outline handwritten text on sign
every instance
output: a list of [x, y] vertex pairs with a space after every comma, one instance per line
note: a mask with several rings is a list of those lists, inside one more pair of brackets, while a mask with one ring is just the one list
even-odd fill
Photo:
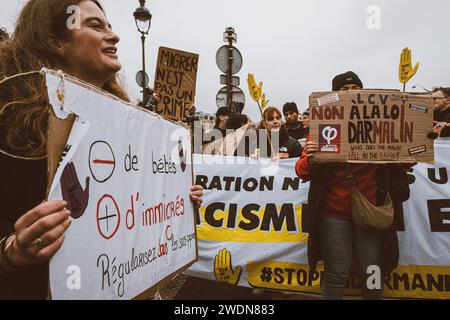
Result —
[[311, 140], [318, 142], [319, 151], [313, 160], [320, 162], [346, 161], [365, 162], [433, 162], [433, 141], [426, 136], [432, 129], [432, 105], [430, 96], [409, 94], [392, 91], [374, 90], [326, 93], [315, 93], [310, 96], [311, 120]]
[[192, 53], [164, 47], [159, 48], [158, 58], [155, 76], [154, 91], [162, 95], [162, 101], [156, 107], [156, 112], [167, 118], [174, 120], [178, 120], [186, 118], [195, 101], [195, 92], [197, 72], [199, 55]]

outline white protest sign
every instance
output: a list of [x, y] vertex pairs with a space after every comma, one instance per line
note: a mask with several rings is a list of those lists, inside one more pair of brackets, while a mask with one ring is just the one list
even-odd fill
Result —
[[[59, 114], [72, 113], [77, 115], [61, 162], [52, 183], [49, 199], [65, 199], [71, 208], [72, 223], [65, 236], [64, 244], [50, 262], [50, 282], [52, 299], [130, 299], [156, 285], [162, 280], [196, 260], [196, 237], [192, 203], [189, 197], [189, 189], [192, 184], [191, 145], [189, 131], [185, 128], [116, 99], [100, 94], [96, 90], [78, 85], [66, 79], [62, 85], [60, 78], [50, 74], [46, 74], [49, 99], [54, 108], [62, 108]], [[64, 87], [64, 104], [58, 104], [57, 92]]]
[[259, 274], [250, 270], [251, 266], [261, 266], [271, 261], [305, 262], [307, 234], [303, 232], [302, 219], [302, 203], [306, 202], [309, 183], [302, 183], [295, 173], [294, 166], [296, 159], [277, 161], [265, 158], [254, 159], [248, 158], [199, 155], [194, 155], [194, 164], [197, 184], [203, 185], [205, 189], [197, 230], [199, 241], [199, 261], [188, 270], [188, 274], [209, 279], [213, 279], [233, 285], [264, 287], [265, 283], [261, 282]]

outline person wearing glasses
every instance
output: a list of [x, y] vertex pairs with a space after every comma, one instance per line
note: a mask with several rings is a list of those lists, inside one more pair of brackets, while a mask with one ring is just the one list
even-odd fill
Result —
[[438, 87], [434, 89], [432, 95], [434, 105], [434, 109], [433, 113], [434, 117], [434, 126], [433, 131], [441, 137], [450, 137], [450, 87]]

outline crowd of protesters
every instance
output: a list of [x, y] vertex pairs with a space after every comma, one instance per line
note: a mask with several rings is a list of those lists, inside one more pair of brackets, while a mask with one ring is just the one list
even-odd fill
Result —
[[[409, 198], [409, 188], [406, 171], [415, 164], [346, 164], [340, 163], [312, 164], [310, 161], [318, 150], [318, 144], [310, 140], [309, 131], [309, 114], [307, 109], [301, 116], [295, 102], [286, 102], [283, 107], [284, 122], [280, 110], [274, 106], [266, 108], [256, 130], [268, 130], [268, 142], [278, 147], [276, 159], [297, 158], [301, 155], [295, 166], [296, 173], [305, 181], [310, 181], [307, 211], [303, 213], [311, 227], [308, 239], [308, 260], [311, 269], [315, 269], [318, 261], [323, 260], [324, 266], [324, 278], [322, 284], [322, 291], [324, 299], [342, 299], [346, 283], [352, 267], [352, 262], [356, 257], [357, 269], [364, 285], [368, 276], [366, 271], [369, 265], [378, 265], [385, 277], [397, 266], [399, 255], [398, 239], [396, 235], [399, 210], [403, 202]], [[391, 202], [394, 213], [394, 224], [383, 230], [369, 230], [356, 226], [352, 221], [349, 174], [358, 191], [374, 206], [381, 206]], [[437, 136], [448, 137], [450, 132], [450, 93], [449, 88], [440, 87], [433, 90], [434, 114], [434, 131]], [[338, 91], [359, 90], [364, 88], [359, 76], [350, 70], [333, 78], [331, 90]], [[364, 299], [380, 299], [382, 295], [382, 288], [372, 289], [363, 286], [362, 293]], [[244, 116], [246, 120], [240, 123], [241, 127], [248, 123], [247, 116]], [[267, 157], [274, 157], [269, 146]], [[258, 140], [258, 147], [261, 148], [265, 141]], [[275, 142], [273, 131], [279, 132]], [[264, 290], [254, 290], [256, 294], [262, 294]], [[235, 121], [229, 128], [236, 129]], [[230, 119], [236, 118], [236, 115], [230, 115]]]
[[[235, 113], [228, 107], [221, 107], [217, 109], [214, 129], [204, 133], [201, 141], [204, 146], [216, 140], [224, 138], [229, 134], [240, 128], [249, 125], [246, 129], [251, 133], [247, 137], [253, 138], [257, 142], [254, 146], [251, 155], [255, 155], [255, 148], [267, 151], [259, 154], [278, 159], [298, 157], [305, 145], [309, 130], [309, 109], [307, 108], [300, 114], [296, 102], [287, 102], [282, 107], [283, 115], [280, 109], [274, 106], [265, 108], [263, 112], [262, 117], [256, 124], [246, 114]], [[433, 106], [433, 130], [436, 134], [435, 137], [450, 137], [450, 87], [435, 87], [432, 92]], [[362, 83], [358, 76], [352, 71], [348, 71], [335, 77], [332, 86], [332, 91], [345, 90], [353, 90], [362, 89]], [[261, 137], [260, 131], [269, 136], [267, 146], [265, 146]], [[278, 148], [276, 151], [271, 149], [270, 144], [275, 144]], [[272, 133], [276, 132], [275, 139], [270, 139]], [[246, 148], [245, 156], [249, 156], [248, 148]], [[293, 141], [297, 140], [299, 144]], [[248, 147], [248, 141], [245, 146]], [[341, 89], [337, 89], [342, 85]], [[235, 155], [239, 155], [236, 151]], [[271, 152], [275, 152], [274, 156]]]
[[[275, 159], [292, 158], [299, 157], [306, 139], [309, 123], [309, 113], [306, 111], [300, 115], [295, 103], [289, 102], [284, 105], [282, 114], [279, 108], [273, 106], [265, 108], [262, 114], [262, 119], [254, 123], [246, 114], [233, 113], [229, 107], [221, 107], [217, 110], [215, 124], [214, 128], [210, 132], [205, 132], [202, 138], [202, 143], [205, 147], [217, 140], [224, 139], [228, 134], [232, 134], [237, 130], [241, 128], [245, 128], [245, 133], [242, 140], [243, 149], [237, 146], [233, 155], [246, 156], [263, 156]], [[284, 115], [285, 121], [282, 120]]]

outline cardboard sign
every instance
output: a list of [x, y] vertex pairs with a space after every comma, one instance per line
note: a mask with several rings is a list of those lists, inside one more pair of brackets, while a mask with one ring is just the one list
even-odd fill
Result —
[[155, 75], [154, 90], [162, 96], [162, 101], [156, 105], [156, 112], [166, 118], [178, 121], [186, 118], [195, 102], [196, 81], [199, 55], [197, 54], [178, 50], [164, 47], [160, 47], [159, 50], [156, 71]]
[[[72, 224], [65, 234], [65, 242], [50, 262], [50, 284], [52, 299], [117, 299], [146, 298], [170, 279], [196, 261], [196, 234], [193, 209], [189, 196], [189, 190], [192, 183], [191, 147], [189, 130], [181, 125], [162, 119], [147, 111], [133, 106], [90, 87], [84, 87], [69, 77], [62, 79], [50, 72], [45, 75], [49, 99], [55, 113], [50, 119], [49, 138], [49, 171], [55, 173], [47, 196], [49, 200], [65, 199], [71, 212]], [[68, 139], [56, 137], [69, 134]], [[61, 91], [64, 98], [61, 104]]]
[[358, 91], [326, 92], [313, 93], [310, 97], [310, 120], [311, 140], [317, 142], [319, 146], [319, 152], [312, 158], [312, 162], [357, 162], [366, 163], [421, 162], [434, 163], [434, 151], [433, 140], [427, 137], [428, 133], [432, 132], [433, 113], [431, 96], [404, 93], [390, 90], [356, 90]]

